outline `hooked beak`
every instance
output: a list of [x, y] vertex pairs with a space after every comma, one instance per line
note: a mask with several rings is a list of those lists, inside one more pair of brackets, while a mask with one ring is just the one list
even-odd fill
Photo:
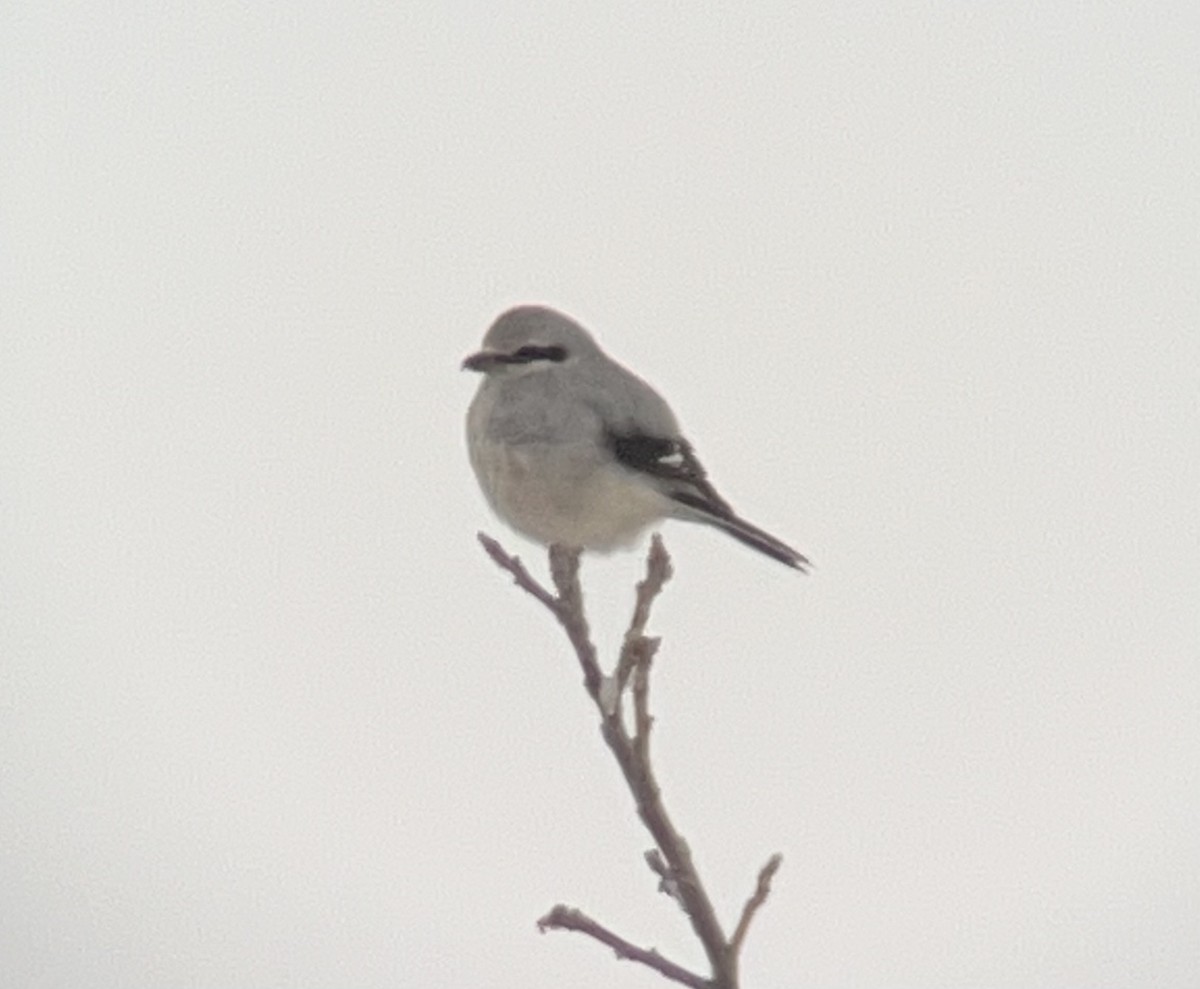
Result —
[[470, 355], [464, 359], [461, 365], [461, 369], [482, 373], [486, 372], [501, 362], [501, 356], [495, 352], [485, 350]]

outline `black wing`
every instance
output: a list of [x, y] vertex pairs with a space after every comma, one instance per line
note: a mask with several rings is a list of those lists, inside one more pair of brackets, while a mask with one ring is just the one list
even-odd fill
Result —
[[691, 509], [703, 518], [747, 545], [789, 566], [804, 571], [809, 564], [807, 558], [780, 540], [739, 517], [710, 484], [705, 471], [688, 442], [682, 438], [654, 436], [636, 432], [620, 432], [610, 429], [606, 434], [606, 442], [616, 459], [627, 468], [665, 481], [664, 494], [681, 505]]
[[664, 493], [685, 506], [719, 517], [733, 517], [732, 509], [717, 493], [707, 479], [706, 473], [686, 439], [655, 436], [635, 432], [621, 433], [609, 429], [607, 440], [609, 447], [618, 461], [628, 468], [670, 482]]

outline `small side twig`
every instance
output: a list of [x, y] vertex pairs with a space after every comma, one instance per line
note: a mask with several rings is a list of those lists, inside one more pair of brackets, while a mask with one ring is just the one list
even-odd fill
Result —
[[771, 856], [759, 872], [755, 890], [745, 905], [734, 933], [730, 941], [730, 947], [735, 955], [739, 954], [754, 916], [765, 902], [770, 892], [771, 881], [782, 863], [782, 856], [777, 853]]
[[493, 561], [513, 576], [515, 584], [539, 601], [553, 613], [558, 614], [558, 600], [533, 578], [517, 556], [507, 554], [497, 541], [480, 531], [477, 538]]
[[612, 948], [618, 958], [637, 961], [658, 972], [668, 979], [696, 989], [711, 989], [709, 981], [662, 956], [653, 948], [646, 949], [636, 946], [603, 926], [579, 910], [561, 905], [557, 905], [536, 923], [542, 932], [552, 929], [575, 931], [586, 934]]
[[516, 584], [546, 607], [564, 628], [574, 648], [584, 674], [585, 686], [593, 700], [598, 700], [602, 680], [602, 676], [582, 606], [582, 591], [578, 579], [579, 551], [556, 546], [550, 548], [551, 573], [559, 595], [554, 595], [533, 578], [518, 557], [507, 553], [497, 541], [480, 531], [477, 538], [493, 561], [512, 576]]
[[[654, 535], [647, 559], [647, 574], [636, 586], [634, 611], [628, 628], [625, 633], [622, 647], [618, 660], [616, 676], [619, 687], [623, 690], [636, 661], [636, 650], [639, 643], [645, 640], [645, 628], [649, 621], [652, 605], [666, 583], [673, 575], [670, 559], [659, 535]], [[657, 640], [651, 640], [657, 648]]]
[[644, 857], [648, 866], [659, 878], [658, 890], [671, 897], [680, 907], [685, 908], [679, 897], [678, 884], [657, 848], [645, 851]]

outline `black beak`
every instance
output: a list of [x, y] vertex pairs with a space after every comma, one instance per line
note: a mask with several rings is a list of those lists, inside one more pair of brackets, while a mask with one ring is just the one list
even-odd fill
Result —
[[500, 362], [500, 355], [491, 351], [480, 351], [465, 358], [461, 365], [461, 369], [482, 373], [486, 372]]

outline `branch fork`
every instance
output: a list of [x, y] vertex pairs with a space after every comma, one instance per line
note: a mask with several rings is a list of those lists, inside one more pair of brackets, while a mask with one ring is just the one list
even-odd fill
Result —
[[[619, 958], [639, 962], [672, 981], [697, 989], [738, 989], [738, 960], [752, 919], [768, 898], [771, 882], [781, 863], [781, 855], [773, 855], [760, 870], [756, 887], [743, 908], [732, 937], [726, 937], [692, 859], [690, 849], [669, 818], [650, 759], [650, 736], [653, 719], [649, 710], [650, 670], [661, 640], [645, 635], [654, 601], [672, 575], [670, 559], [658, 534], [652, 538], [644, 578], [637, 584], [634, 611], [611, 676], [604, 676], [590, 637], [579, 576], [580, 551], [552, 545], [548, 554], [554, 593], [537, 581], [516, 556], [510, 555], [493, 539], [481, 532], [477, 537], [490, 557], [512, 577], [517, 586], [541, 603], [563, 627], [579, 662], [585, 686], [601, 717], [601, 735], [613, 754], [636, 804], [638, 814], [656, 844], [646, 855], [647, 866], [659, 877], [659, 889], [674, 898], [684, 911], [708, 958], [711, 974], [705, 977], [678, 965], [651, 948], [638, 947], [579, 910], [559, 903], [537, 922], [540, 931], [565, 930], [583, 933], [612, 949]], [[627, 694], [632, 700], [632, 733], [625, 720], [623, 699]]]

